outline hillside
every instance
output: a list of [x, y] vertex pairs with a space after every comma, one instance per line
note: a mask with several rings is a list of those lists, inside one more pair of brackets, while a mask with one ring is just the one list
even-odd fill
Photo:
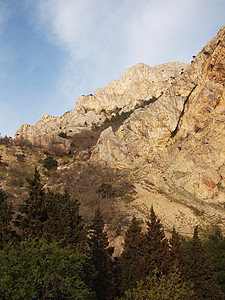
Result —
[[[92, 217], [96, 205], [100, 203], [109, 232], [110, 239], [117, 245], [121, 245], [121, 237], [134, 213], [142, 218], [148, 217], [152, 203], [166, 230], [171, 231], [174, 225], [179, 232], [192, 233], [195, 225], [199, 224], [204, 227], [215, 223], [225, 230], [225, 154], [224, 150], [225, 140], [224, 132], [225, 108], [225, 26], [220, 29], [217, 36], [210, 41], [195, 58], [191, 64], [174, 62], [152, 67], [140, 63], [130, 68], [118, 79], [108, 84], [105, 88], [96, 90], [94, 95], [82, 96], [77, 99], [75, 109], [59, 117], [45, 115], [33, 126], [25, 124], [16, 132], [14, 141], [3, 142], [0, 149], [2, 157], [1, 172], [1, 186], [11, 194], [11, 201], [18, 205], [17, 199], [23, 199], [26, 192], [26, 176], [32, 176], [34, 166], [38, 167], [46, 187], [61, 191], [66, 185], [81, 202], [81, 211], [88, 222]], [[51, 155], [58, 161], [57, 170], [48, 171], [43, 165], [44, 160]], [[111, 190], [104, 195], [105, 183]], [[23, 160], [17, 153], [22, 151], [24, 156]]]

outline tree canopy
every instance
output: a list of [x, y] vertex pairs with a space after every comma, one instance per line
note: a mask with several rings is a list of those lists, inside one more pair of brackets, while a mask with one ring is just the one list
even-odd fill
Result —
[[85, 271], [87, 258], [84, 254], [77, 252], [75, 253], [70, 247], [60, 248], [56, 242], [48, 243], [44, 238], [37, 241], [34, 239], [27, 239], [16, 245], [9, 245], [6, 250], [0, 252], [0, 281], [1, 299], [60, 299], [94, 299], [94, 295], [85, 279]]

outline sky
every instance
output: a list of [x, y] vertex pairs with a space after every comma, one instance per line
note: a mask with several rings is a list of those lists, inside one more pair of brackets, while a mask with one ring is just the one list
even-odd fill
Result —
[[74, 109], [77, 98], [81, 95], [93, 94], [97, 88], [102, 88], [112, 81], [117, 79], [130, 67], [140, 62], [152, 66], [167, 62], [175, 61], [190, 62], [195, 55], [216, 35], [218, 31], [225, 23], [225, 0], [96, 0], [0, 0], [0, 136], [14, 136], [14, 132], [19, 129], [21, 124], [35, 124], [43, 114], [50, 114], [56, 116], [62, 115], [67, 111]]

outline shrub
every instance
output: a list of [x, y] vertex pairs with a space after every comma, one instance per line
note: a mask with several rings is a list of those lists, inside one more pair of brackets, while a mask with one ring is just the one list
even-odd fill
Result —
[[67, 134], [63, 132], [60, 132], [58, 135], [59, 137], [64, 138], [68, 138]]
[[51, 154], [46, 150], [42, 152], [44, 153], [44, 154], [48, 156]]
[[18, 162], [23, 162], [25, 158], [24, 154], [18, 154], [17, 157]]
[[17, 182], [17, 184], [19, 187], [23, 187], [24, 183], [23, 179], [21, 178], [19, 178]]
[[108, 183], [102, 183], [98, 188], [97, 192], [101, 194], [103, 197], [112, 196], [114, 193], [112, 186], [112, 184]]
[[43, 162], [43, 166], [48, 170], [55, 169], [57, 168], [58, 164], [57, 160], [56, 160], [51, 156], [49, 156], [45, 158]]

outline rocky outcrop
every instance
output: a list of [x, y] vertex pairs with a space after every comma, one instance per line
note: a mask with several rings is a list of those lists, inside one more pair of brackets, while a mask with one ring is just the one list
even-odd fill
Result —
[[51, 142], [64, 143], [64, 147], [68, 147], [69, 140], [62, 139], [57, 135], [62, 131], [69, 135], [87, 129], [91, 129], [93, 124], [100, 125], [113, 115], [117, 117], [123, 113], [127, 116], [116, 130], [109, 121], [108, 128], [102, 131], [97, 143], [92, 151], [91, 161], [105, 164], [115, 168], [125, 168], [129, 177], [136, 185], [137, 194], [134, 202], [129, 204], [147, 215], [152, 204], [165, 225], [170, 228], [175, 224], [179, 228], [191, 233], [194, 226], [199, 223], [204, 224], [210, 222], [223, 225], [225, 218], [224, 208], [225, 204], [225, 99], [225, 25], [220, 30], [215, 38], [211, 40], [195, 58], [191, 64], [187, 64], [175, 62], [153, 67], [142, 64], [138, 64], [126, 71], [119, 79], [96, 91], [94, 95], [78, 97], [75, 109], [60, 117], [45, 115], [33, 126], [29, 125], [22, 125], [19, 131], [15, 133], [15, 138], [24, 138], [32, 142], [47, 144]]
[[176, 79], [157, 101], [135, 111], [114, 134], [110, 129], [102, 133], [92, 155], [92, 160], [110, 163], [113, 167], [129, 168], [135, 176], [135, 180], [140, 181], [156, 192], [159, 198], [160, 194], [192, 208], [198, 214], [210, 219], [224, 223], [225, 217], [224, 208], [225, 200], [225, 152], [224, 147], [225, 141], [225, 25], [215, 38], [210, 41], [196, 57], [190, 66], [181, 74]]
[[43, 115], [35, 125], [22, 124], [20, 128], [15, 134], [15, 139], [22, 138], [28, 140], [33, 143], [47, 145], [52, 138], [53, 135], [57, 135], [61, 132], [71, 135], [84, 130], [91, 129], [93, 124], [98, 125], [103, 123], [107, 115], [109, 115], [116, 109], [120, 108], [126, 111], [134, 108], [138, 104], [153, 97], [159, 97], [170, 85], [180, 73], [184, 72], [188, 65], [184, 63], [175, 62], [159, 65], [161, 66], [150, 67], [142, 63], [136, 65], [127, 70], [119, 79], [109, 84], [104, 88], [96, 90], [94, 95], [82, 96], [77, 99], [75, 109], [66, 113], [62, 116], [56, 117], [49, 115]]

